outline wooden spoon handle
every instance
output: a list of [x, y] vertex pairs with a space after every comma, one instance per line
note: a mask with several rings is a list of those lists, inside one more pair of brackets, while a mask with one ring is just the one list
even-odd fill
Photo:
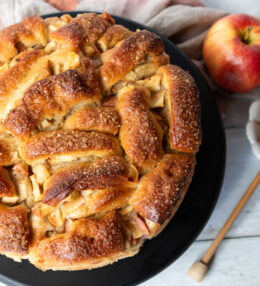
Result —
[[226, 221], [224, 225], [221, 229], [212, 243], [204, 255], [201, 261], [206, 264], [208, 264], [215, 252], [218, 247], [222, 241], [225, 235], [230, 228], [237, 217], [257, 187], [260, 182], [260, 170], [244, 194], [227, 220]]

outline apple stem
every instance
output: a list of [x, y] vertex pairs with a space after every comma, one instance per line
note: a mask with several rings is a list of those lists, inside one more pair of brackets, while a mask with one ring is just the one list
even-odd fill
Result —
[[252, 31], [253, 27], [249, 26], [245, 29], [244, 35], [243, 33], [242, 37], [242, 41], [246, 44], [250, 44], [250, 32]]

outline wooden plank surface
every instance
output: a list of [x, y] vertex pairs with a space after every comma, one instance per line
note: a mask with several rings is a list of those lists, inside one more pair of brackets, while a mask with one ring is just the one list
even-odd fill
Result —
[[260, 286], [260, 280], [259, 270], [260, 260], [260, 237], [250, 237], [246, 238], [241, 238], [225, 239], [219, 249], [209, 272], [202, 282], [198, 283], [191, 280], [187, 276], [187, 270], [197, 259], [198, 261], [211, 242], [209, 241], [197, 241], [175, 262], [158, 275], [139, 285], [142, 286], [199, 286], [197, 285], [206, 286], [247, 286]]

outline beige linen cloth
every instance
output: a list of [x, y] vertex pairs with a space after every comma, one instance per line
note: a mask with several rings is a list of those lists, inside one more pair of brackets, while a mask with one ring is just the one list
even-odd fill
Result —
[[[194, 59], [201, 59], [201, 49], [204, 37], [207, 30], [216, 20], [224, 16], [226, 13], [222, 11], [199, 6], [179, 5], [174, 3], [185, 3], [185, 1], [156, 0], [109, 0], [83, 0], [76, 6], [76, 10], [105, 11], [109, 13], [126, 17], [146, 25], [158, 32], [172, 39], [188, 56]], [[59, 11], [49, 4], [41, 0], [0, 0], [0, 21], [2, 28], [18, 22], [27, 16], [34, 14], [44, 14]], [[198, 1], [186, 1], [188, 3], [196, 5], [203, 5]], [[50, 4], [53, 1], [49, 0]]]
[[[4, 27], [21, 21], [24, 17], [35, 14], [46, 14], [68, 9], [106, 12], [116, 15], [126, 17], [143, 24], [168, 37], [182, 50], [189, 56], [200, 69], [208, 81], [212, 89], [222, 94], [228, 94], [226, 90], [221, 89], [215, 84], [206, 71], [202, 61], [202, 47], [205, 36], [209, 28], [214, 22], [227, 14], [226, 12], [205, 7], [200, 0], [45, 0], [0, 0], [0, 27]], [[232, 95], [240, 97], [255, 98], [260, 92], [260, 88], [246, 94]], [[53, 4], [60, 9], [55, 8], [50, 4]]]

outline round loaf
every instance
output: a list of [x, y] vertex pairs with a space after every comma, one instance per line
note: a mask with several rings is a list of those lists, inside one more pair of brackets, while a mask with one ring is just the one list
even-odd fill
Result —
[[199, 92], [194, 79], [180, 67], [169, 64], [169, 56], [165, 53], [163, 42], [157, 35], [148, 31], [131, 31], [115, 23], [114, 19], [106, 13], [99, 15], [92, 13], [85, 13], [72, 18], [68, 15], [43, 19], [39, 16], [28, 17], [21, 22], [0, 31], [0, 232], [0, 253], [18, 261], [25, 258], [41, 270], [76, 270], [97, 268], [136, 254], [146, 239], [150, 239], [159, 234], [172, 218], [180, 205], [190, 185], [201, 140]]

